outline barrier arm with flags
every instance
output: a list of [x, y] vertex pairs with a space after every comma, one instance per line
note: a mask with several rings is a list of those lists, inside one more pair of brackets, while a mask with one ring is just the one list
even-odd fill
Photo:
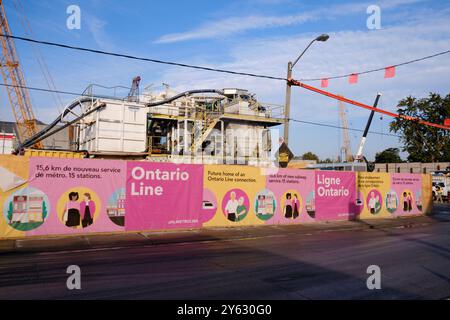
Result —
[[435, 127], [441, 129], [450, 130], [450, 124], [449, 119], [445, 120], [444, 124], [439, 124], [430, 122], [417, 118], [399, 114], [382, 109], [376, 108], [360, 102], [346, 98], [342, 96], [322, 90], [318, 88], [308, 85], [297, 80], [291, 79], [287, 79], [289, 85], [294, 86], [298, 86], [303, 88], [329, 97], [333, 99], [341, 101], [358, 107], [363, 108], [377, 112], [392, 117], [397, 118], [401, 118], [405, 120], [412, 121], [416, 122], [420, 124]]

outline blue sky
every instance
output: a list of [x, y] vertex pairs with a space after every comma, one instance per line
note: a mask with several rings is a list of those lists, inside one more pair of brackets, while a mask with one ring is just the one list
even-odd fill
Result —
[[[312, 78], [351, 73], [389, 65], [450, 49], [450, 1], [403, 0], [381, 1], [308, 1], [280, 0], [218, 1], [117, 1], [110, 0], [78, 1], [21, 1], [33, 30], [33, 38], [147, 57], [285, 77], [287, 60], [294, 59], [313, 38], [322, 33], [327, 33], [331, 36], [327, 42], [314, 44], [294, 69], [294, 78]], [[38, 46], [46, 61], [58, 90], [81, 92], [91, 83], [129, 86], [132, 78], [141, 75], [143, 87], [152, 83], [156, 89], [166, 82], [179, 91], [187, 89], [236, 87], [245, 88], [256, 94], [261, 101], [283, 105], [285, 86], [283, 82], [211, 73], [47, 47]], [[448, 95], [450, 84], [450, 54], [398, 69], [396, 78], [384, 79], [382, 72], [361, 76], [357, 85], [349, 85], [346, 79], [330, 81], [329, 91], [371, 104], [379, 91], [383, 94], [380, 107], [394, 111], [397, 101], [409, 95], [425, 97], [430, 91]], [[291, 122], [290, 145], [296, 155], [310, 150], [323, 158], [337, 156], [342, 134], [339, 130]], [[339, 123], [337, 102], [299, 88], [293, 88], [291, 118], [335, 125]], [[16, 42], [28, 86], [47, 87], [41, 71], [35, 59], [34, 50], [30, 43]], [[57, 117], [59, 105], [51, 94], [31, 92], [33, 106], [39, 120], [49, 121]], [[396, 137], [370, 135], [364, 152], [369, 159], [373, 159], [375, 153], [389, 147], [400, 146]], [[15, 0], [5, 0], [4, 4], [13, 33], [20, 36], [27, 36], [20, 22]], [[73, 3], [81, 8], [81, 30], [66, 29], [66, 8]], [[350, 127], [364, 128], [369, 111], [347, 106]], [[368, 5], [378, 5], [381, 9], [381, 30], [369, 30], [366, 25]], [[5, 90], [1, 88], [0, 119], [12, 120], [11, 112]], [[371, 130], [387, 133], [390, 118], [376, 116]], [[356, 152], [361, 133], [350, 132], [352, 151]], [[60, 96], [64, 103], [69, 103], [73, 96]]]

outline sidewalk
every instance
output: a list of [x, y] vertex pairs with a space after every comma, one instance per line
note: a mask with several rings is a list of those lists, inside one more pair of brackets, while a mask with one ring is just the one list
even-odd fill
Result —
[[259, 226], [211, 228], [200, 229], [156, 232], [152, 231], [133, 232], [112, 234], [72, 235], [36, 237], [0, 240], [0, 254], [11, 253], [86, 250], [123, 247], [199, 242], [222, 241], [233, 241], [245, 239], [252, 239], [266, 237], [295, 236], [319, 233], [358, 230], [404, 228], [420, 226], [441, 221], [450, 221], [450, 218], [431, 215], [433, 216], [420, 216], [391, 219], [364, 220], [354, 221], [321, 222], [293, 225], [281, 225]]

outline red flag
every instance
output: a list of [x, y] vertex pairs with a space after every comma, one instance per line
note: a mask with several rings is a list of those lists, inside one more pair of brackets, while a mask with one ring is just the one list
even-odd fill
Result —
[[450, 128], [450, 118], [446, 118], [444, 121], [444, 125], [447, 126], [449, 126]]
[[389, 66], [391, 67], [386, 67], [385, 69], [385, 73], [384, 78], [391, 78], [395, 76], [395, 66]]
[[321, 79], [321, 87], [325, 88], [326, 86], [327, 88], [329, 83], [327, 78], [323, 78], [325, 79]]
[[351, 74], [349, 77], [349, 84], [354, 84], [358, 82], [358, 74]]

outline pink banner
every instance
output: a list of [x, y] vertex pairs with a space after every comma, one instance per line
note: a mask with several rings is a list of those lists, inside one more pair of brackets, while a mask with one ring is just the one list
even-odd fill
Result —
[[316, 171], [316, 190], [315, 194], [316, 198], [316, 210], [317, 208], [316, 220], [353, 220], [356, 216], [357, 211], [356, 200], [356, 189], [355, 185], [356, 179], [354, 172], [322, 171]]
[[201, 227], [200, 215], [202, 211], [203, 165], [178, 165], [170, 163], [128, 162], [127, 169], [126, 208], [127, 213], [126, 230], [151, 230]]
[[[95, 160], [87, 159], [30, 158], [30, 174], [29, 185], [18, 194], [12, 197], [12, 201], [19, 206], [21, 200], [28, 209], [24, 214], [15, 213], [22, 229], [26, 226], [27, 235], [69, 234], [76, 233], [123, 231], [123, 220], [125, 215], [123, 203], [125, 192], [124, 185], [126, 165], [126, 161]], [[38, 222], [42, 222], [40, 226]]]
[[261, 220], [265, 220], [267, 224], [284, 224], [315, 221], [315, 208], [314, 185], [315, 172], [308, 170], [279, 169], [276, 173], [266, 176], [266, 188], [257, 194], [255, 200], [255, 213]]
[[403, 174], [399, 174], [395, 173], [391, 175], [391, 187], [393, 191], [396, 195], [399, 203], [397, 209], [394, 213], [395, 216], [401, 216], [418, 214], [422, 214], [422, 182], [421, 175]]
[[[246, 225], [285, 224], [331, 220], [352, 220], [358, 218], [381, 218], [421, 214], [425, 212], [430, 190], [422, 186], [422, 175], [359, 173], [357, 185], [355, 172], [329, 171], [315, 171], [291, 169], [263, 170], [253, 167], [215, 165], [211, 166], [134, 161], [46, 158], [34, 157], [29, 159], [29, 170], [25, 167], [26, 174], [21, 173], [20, 168], [4, 165], [0, 174], [0, 197], [3, 216], [0, 222], [0, 236], [17, 236], [71, 234], [124, 231], [181, 229], [228, 225], [241, 222]], [[19, 178], [25, 183], [10, 191], [5, 189]]]

